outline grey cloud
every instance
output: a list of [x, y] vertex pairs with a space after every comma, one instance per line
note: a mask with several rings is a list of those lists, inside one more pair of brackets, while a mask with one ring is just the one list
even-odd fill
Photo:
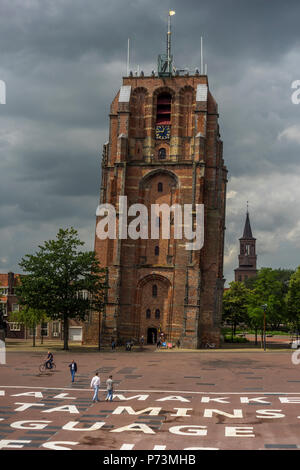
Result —
[[100, 175], [100, 156], [103, 143], [107, 140], [110, 104], [118, 90], [126, 70], [127, 37], [131, 37], [131, 67], [134, 71], [138, 65], [148, 75], [156, 65], [157, 55], [165, 50], [167, 13], [170, 6], [177, 11], [172, 19], [173, 31], [172, 39], [174, 59], [176, 66], [200, 67], [200, 35], [204, 36], [204, 49], [211, 90], [219, 105], [221, 135], [224, 142], [224, 159], [229, 171], [228, 193], [235, 192], [236, 196], [229, 199], [227, 204], [225, 276], [230, 282], [237, 263], [238, 241], [243, 229], [246, 201], [250, 200], [251, 220], [257, 241], [260, 266], [267, 265], [289, 267], [294, 261], [298, 243], [296, 228], [300, 217], [298, 202], [300, 138], [297, 129], [300, 107], [291, 103], [291, 81], [300, 79], [299, 26], [300, 3], [295, 0], [286, 3], [276, 0], [213, 0], [202, 2], [195, 0], [154, 1], [138, 0], [2, 0], [0, 6], [0, 78], [7, 83], [7, 104], [0, 107], [0, 271], [18, 270], [18, 262], [25, 253], [33, 251], [38, 243], [55, 236], [61, 226], [76, 226], [89, 247], [93, 246], [95, 211], [99, 197]]

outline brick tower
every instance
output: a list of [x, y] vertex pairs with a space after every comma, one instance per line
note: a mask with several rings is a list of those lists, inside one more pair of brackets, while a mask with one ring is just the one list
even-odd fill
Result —
[[247, 209], [246, 219], [242, 238], [239, 239], [240, 243], [240, 253], [238, 257], [239, 263], [239, 267], [235, 271], [235, 282], [243, 282], [249, 278], [256, 276], [257, 272], [256, 263], [257, 265], [256, 244], [256, 239], [253, 237], [251, 227], [249, 213]]
[[204, 246], [200, 251], [186, 251], [185, 240], [174, 239], [173, 218], [170, 223], [171, 239], [111, 239], [101, 240], [95, 236], [95, 250], [102, 266], [106, 267], [109, 287], [105, 309], [100, 320], [95, 313], [85, 336], [87, 342], [97, 342], [100, 327], [101, 343], [108, 343], [112, 337], [124, 341], [131, 338], [137, 340], [143, 335], [149, 344], [156, 340], [159, 333], [163, 332], [168, 341], [180, 341], [182, 347], [199, 348], [203, 342], [211, 341], [219, 345], [222, 298], [224, 282], [223, 275], [223, 258], [225, 219], [225, 200], [227, 171], [222, 156], [222, 143], [219, 132], [217, 104], [209, 91], [208, 78], [197, 71], [193, 74], [174, 71], [168, 43], [167, 54], [159, 56], [158, 72], [146, 77], [142, 71], [138, 77], [131, 73], [123, 79], [122, 86], [111, 104], [109, 140], [103, 147], [100, 204], [111, 203], [116, 209], [118, 221], [120, 217], [119, 196], [127, 196], [128, 209], [135, 202], [149, 207], [153, 204], [193, 204], [204, 204]]

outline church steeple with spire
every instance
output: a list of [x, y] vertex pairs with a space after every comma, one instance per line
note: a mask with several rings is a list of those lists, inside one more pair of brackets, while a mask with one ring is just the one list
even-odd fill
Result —
[[257, 262], [256, 247], [256, 240], [253, 236], [251, 227], [249, 213], [247, 204], [247, 209], [246, 218], [243, 235], [239, 240], [240, 242], [240, 253], [238, 257], [239, 263], [239, 267], [235, 271], [235, 281], [243, 282], [249, 278], [256, 276], [257, 272], [256, 264]]

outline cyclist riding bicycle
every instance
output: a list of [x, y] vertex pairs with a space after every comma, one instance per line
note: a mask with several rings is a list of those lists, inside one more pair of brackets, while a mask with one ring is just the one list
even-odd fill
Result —
[[54, 356], [53, 355], [49, 350], [46, 358], [46, 360], [45, 365], [47, 369], [52, 369], [52, 364], [54, 360]]

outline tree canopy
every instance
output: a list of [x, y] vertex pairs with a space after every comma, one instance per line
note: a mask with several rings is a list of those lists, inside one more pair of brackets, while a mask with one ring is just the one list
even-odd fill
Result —
[[90, 311], [100, 311], [103, 306], [105, 291], [107, 287], [105, 281], [105, 270], [101, 268], [94, 251], [80, 251], [80, 247], [85, 244], [79, 238], [76, 230], [72, 227], [68, 229], [60, 229], [55, 240], [45, 241], [34, 255], [26, 255], [19, 264], [26, 274], [21, 276], [21, 281], [16, 291], [20, 304], [32, 309], [46, 312], [47, 317], [56, 320], [62, 320], [64, 331], [64, 349], [68, 349], [68, 343], [69, 319], [85, 320]]
[[287, 314], [288, 318], [295, 327], [299, 332], [300, 320], [300, 265], [295, 273], [291, 276], [288, 287], [288, 291], [285, 298], [287, 307]]
[[287, 325], [289, 322], [293, 322], [298, 328], [300, 325], [300, 266], [296, 272], [289, 269], [283, 269], [261, 268], [255, 277], [251, 278], [244, 282], [234, 282], [230, 283], [230, 288], [224, 292], [223, 301], [223, 319], [233, 325], [234, 333], [238, 324], [242, 323], [247, 325], [254, 329], [257, 336], [257, 330], [263, 328], [264, 314], [264, 310], [263, 306], [266, 305], [266, 321], [268, 326], [272, 329], [277, 329], [283, 324]]

